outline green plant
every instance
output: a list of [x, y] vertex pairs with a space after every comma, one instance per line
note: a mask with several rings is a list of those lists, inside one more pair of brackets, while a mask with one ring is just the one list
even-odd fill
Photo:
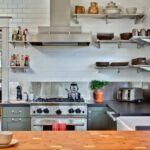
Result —
[[104, 81], [92, 80], [90, 84], [91, 89], [93, 90], [97, 90], [102, 88], [103, 87], [108, 85], [110, 83], [108, 81]]

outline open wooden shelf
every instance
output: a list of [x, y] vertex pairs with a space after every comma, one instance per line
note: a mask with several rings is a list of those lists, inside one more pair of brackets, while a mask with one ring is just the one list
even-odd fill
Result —
[[20, 70], [24, 72], [26, 72], [27, 69], [29, 69], [29, 66], [8, 66], [8, 68], [13, 69], [16, 73], [16, 71]]
[[140, 69], [141, 70], [150, 71], [150, 65], [131, 65], [127, 66], [115, 66], [101, 67], [97, 67], [96, 65], [96, 69], [98, 69], [101, 73], [101, 70], [107, 69], [105, 70], [109, 69], [113, 69], [118, 71], [116, 72], [120, 73], [121, 70], [124, 69], [137, 69], [137, 71], [138, 73]]
[[150, 45], [150, 36], [136, 36], [132, 37], [131, 41], [133, 41], [139, 44], [146, 45]]
[[145, 14], [143, 13], [140, 13], [136, 14], [75, 14], [71, 15], [73, 16], [73, 21], [74, 19], [75, 23], [79, 23], [78, 17], [79, 18], [92, 18], [101, 19], [105, 19], [107, 25], [108, 23], [108, 19], [134, 19], [135, 21], [135, 23], [137, 23], [144, 18]]
[[29, 42], [25, 41], [10, 41], [8, 42], [14, 46], [14, 48], [18, 45], [23, 45], [21, 46], [27, 47], [28, 44], [29, 46]]
[[119, 40], [121, 39], [115, 40], [98, 40], [98, 38], [95, 42], [96, 45], [97, 43], [97, 47], [99, 47], [100, 49], [102, 43], [103, 44], [117, 44], [119, 49], [120, 47], [121, 49], [121, 45], [124, 44], [137, 44], [137, 48], [139, 44], [137, 42], [129, 40]]

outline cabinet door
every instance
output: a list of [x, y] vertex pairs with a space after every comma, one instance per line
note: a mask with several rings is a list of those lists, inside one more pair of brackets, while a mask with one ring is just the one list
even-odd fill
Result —
[[88, 130], [101, 130], [105, 128], [106, 128], [105, 123], [106, 122], [104, 116], [104, 112], [105, 108], [103, 107], [89, 107], [88, 110]]
[[25, 118], [23, 117], [27, 118], [30, 117], [30, 107], [3, 107], [3, 117], [5, 118], [9, 117], [8, 118], [12, 117], [10, 118], [16, 118], [14, 117], [18, 118], [16, 117], [21, 118]]
[[31, 129], [31, 119], [29, 118], [3, 118], [2, 121], [2, 130], [5, 131], [30, 131]]
[[89, 107], [88, 110], [88, 130], [112, 130], [110, 129], [114, 126], [113, 125], [110, 121], [111, 121], [107, 115], [106, 112], [108, 109], [107, 107]]

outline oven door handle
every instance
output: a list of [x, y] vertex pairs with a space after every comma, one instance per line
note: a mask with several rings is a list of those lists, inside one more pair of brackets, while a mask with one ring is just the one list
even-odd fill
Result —
[[[81, 124], [67, 124], [65, 125], [76, 126], [84, 126], [86, 124], [83, 123]], [[35, 124], [32, 126], [49, 126], [53, 124], [51, 124]]]

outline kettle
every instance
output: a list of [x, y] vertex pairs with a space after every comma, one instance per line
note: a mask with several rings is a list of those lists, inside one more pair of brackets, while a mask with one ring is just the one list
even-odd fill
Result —
[[79, 100], [81, 98], [81, 94], [78, 92], [79, 88], [77, 84], [78, 83], [72, 82], [70, 86], [70, 90], [66, 89], [66, 90], [68, 93], [68, 99], [73, 100]]

